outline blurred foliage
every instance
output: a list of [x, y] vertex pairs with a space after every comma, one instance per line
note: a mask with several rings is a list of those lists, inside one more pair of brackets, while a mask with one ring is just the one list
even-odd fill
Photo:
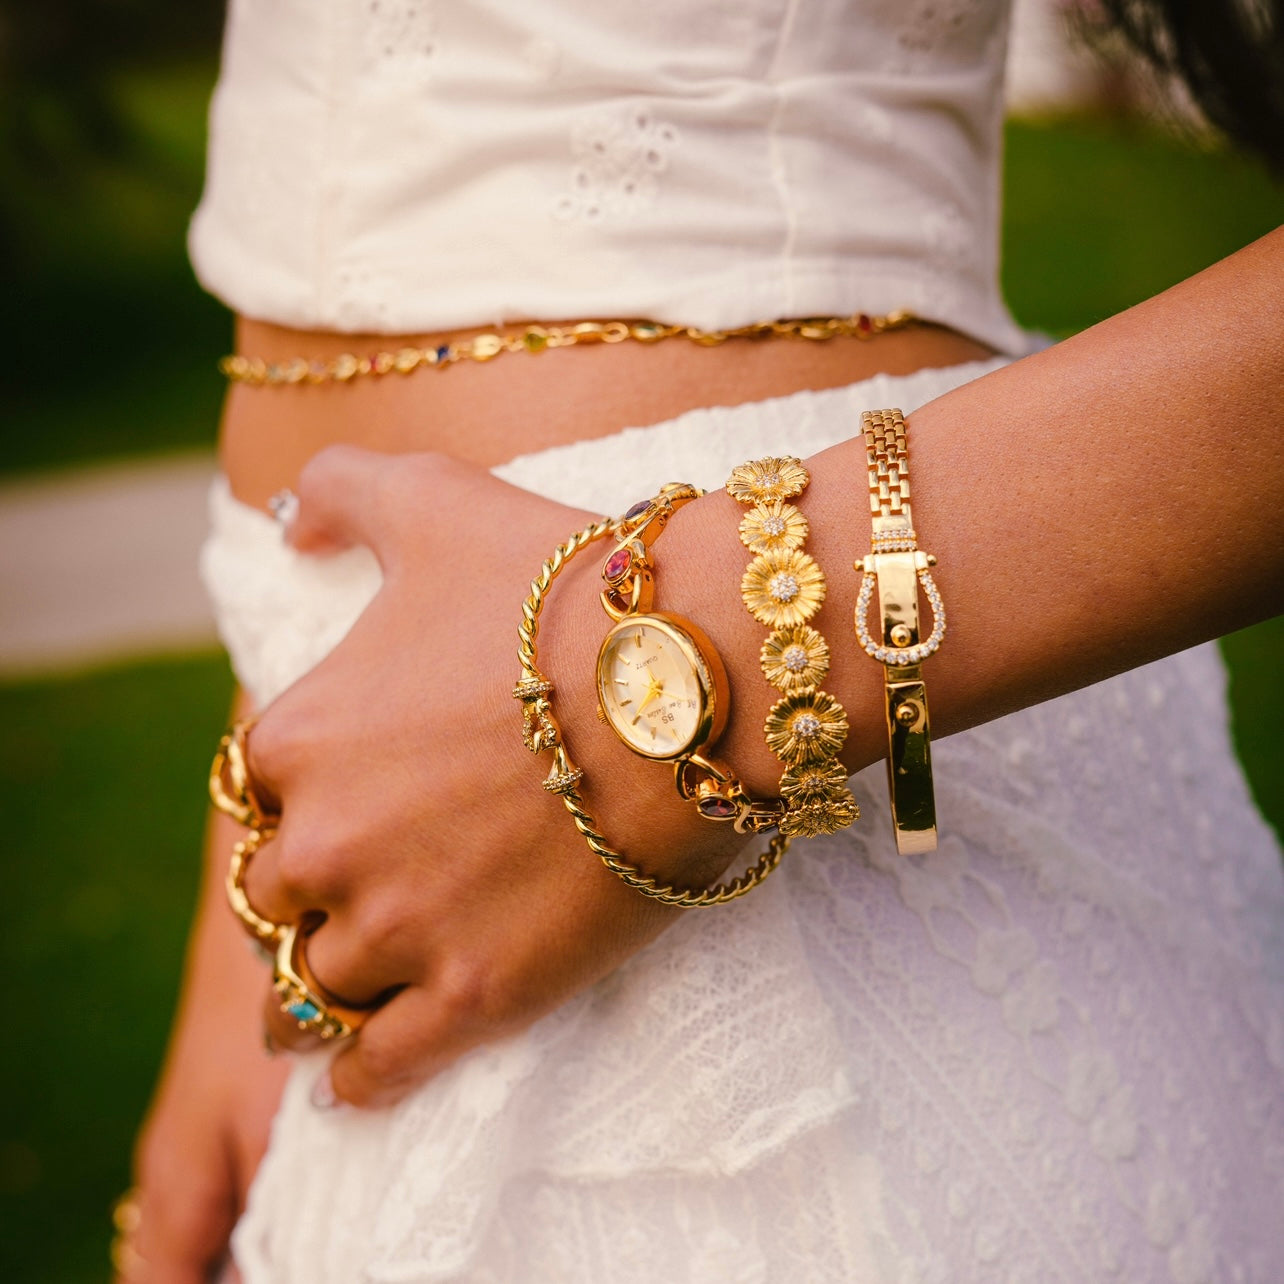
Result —
[[0, 1237], [0, 1279], [28, 1284], [98, 1284], [107, 1278], [108, 1210], [112, 1197], [128, 1184], [132, 1141], [159, 1065], [176, 996], [187, 925], [196, 897], [207, 763], [230, 704], [231, 679], [223, 657], [157, 663], [0, 689], [0, 813], [6, 817], [5, 895], [0, 898], [0, 970], [6, 981], [8, 1022], [17, 1039], [4, 1067], [5, 1122], [0, 1133], [0, 1207], [4, 1207], [4, 1232]]
[[184, 252], [185, 224], [199, 196], [204, 152], [204, 122], [222, 16], [218, 0], [169, 5], [152, 0], [48, 0], [22, 5], [9, 0], [0, 11], [0, 271], [5, 282], [5, 306], [0, 311], [0, 393], [7, 409], [0, 428], [0, 456], [7, 471], [145, 449], [154, 444], [209, 442], [221, 391], [206, 358], [227, 343], [226, 311], [194, 287]]
[[218, 42], [224, 7], [223, 0], [185, 0], [180, 6], [161, 0], [40, 0], [39, 4], [6, 0], [0, 7], [0, 169], [9, 177], [55, 190], [75, 184], [78, 163], [108, 156], [125, 159], [137, 153], [137, 138], [130, 121], [123, 117], [111, 88], [114, 78], [124, 69], [172, 65], [198, 57], [206, 59]]
[[1230, 699], [1234, 738], [1251, 790], [1264, 816], [1272, 824], [1277, 836], [1284, 839], [1284, 736], [1280, 735], [1284, 722], [1284, 615], [1223, 638], [1221, 646], [1230, 674]]
[[1208, 143], [1199, 148], [1133, 118], [1079, 116], [1008, 123], [1003, 236], [1003, 287], [1010, 306], [1020, 322], [1065, 337], [1153, 295], [1221, 259], [1284, 222], [1284, 184], [1272, 178], [1262, 162]]

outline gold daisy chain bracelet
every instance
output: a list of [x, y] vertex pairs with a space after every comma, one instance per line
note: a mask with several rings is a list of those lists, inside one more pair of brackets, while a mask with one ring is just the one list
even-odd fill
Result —
[[740, 593], [751, 616], [772, 630], [759, 653], [763, 675], [782, 695], [769, 712], [764, 729], [767, 746], [785, 765], [778, 789], [787, 806], [779, 828], [784, 835], [810, 837], [846, 828], [859, 818], [859, 808], [847, 784], [847, 772], [838, 758], [848, 734], [848, 719], [841, 703], [818, 686], [829, 669], [830, 649], [821, 634], [808, 623], [825, 601], [826, 581], [820, 566], [801, 548], [810, 530], [803, 514], [789, 501], [802, 493], [811, 478], [799, 459], [769, 457], [737, 466], [725, 485], [729, 496], [751, 508], [739, 525], [740, 539], [754, 556], [742, 578]]

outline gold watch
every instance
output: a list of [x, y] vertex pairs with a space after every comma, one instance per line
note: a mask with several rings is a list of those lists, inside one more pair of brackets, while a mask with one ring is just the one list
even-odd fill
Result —
[[600, 649], [597, 665], [598, 699], [606, 722], [629, 748], [647, 758], [670, 762], [689, 755], [718, 738], [725, 726], [730, 690], [722, 663], [707, 637], [691, 622], [669, 614], [650, 612], [625, 616], [610, 629]]
[[649, 550], [675, 510], [704, 493], [694, 486], [676, 482], [665, 486], [656, 497], [634, 506], [619, 522], [617, 545], [603, 566], [602, 605], [614, 622], [600, 648], [596, 669], [599, 716], [629, 749], [650, 760], [673, 763], [677, 792], [709, 820], [730, 821], [742, 832], [758, 832], [778, 826], [783, 803], [753, 801], [730, 769], [700, 752], [716, 743], [726, 725], [730, 704], [730, 687], [722, 660], [708, 636], [692, 622], [675, 614], [653, 611], [654, 575]]

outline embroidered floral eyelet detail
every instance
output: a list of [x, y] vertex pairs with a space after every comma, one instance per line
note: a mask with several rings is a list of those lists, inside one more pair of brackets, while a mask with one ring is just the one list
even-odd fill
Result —
[[768, 682], [787, 694], [813, 688], [819, 685], [828, 671], [830, 660], [829, 647], [820, 633], [809, 625], [802, 624], [791, 628], [779, 629], [769, 635], [761, 650], [760, 659], [762, 670]]
[[806, 622], [818, 610], [824, 599], [826, 590], [825, 579], [820, 567], [809, 555], [796, 550], [758, 555], [747, 569], [741, 581], [741, 593], [746, 606], [755, 619], [773, 629], [789, 628]]
[[571, 167], [569, 188], [556, 202], [553, 215], [561, 220], [580, 219], [589, 222], [637, 218], [657, 201], [660, 177], [668, 167], [668, 154], [679, 142], [678, 131], [670, 125], [656, 121], [646, 109], [597, 108], [577, 117], [572, 124], [570, 141]]
[[800, 548], [809, 534], [808, 522], [798, 508], [782, 500], [776, 500], [755, 507], [742, 518], [739, 528], [740, 539], [749, 550], [757, 554]]
[[728, 492], [736, 501], [763, 504], [776, 500], [788, 499], [800, 494], [809, 482], [809, 473], [796, 457], [770, 457], [737, 466], [731, 473], [726, 486]]
[[786, 696], [773, 707], [763, 727], [768, 748], [790, 768], [836, 757], [846, 739], [849, 725], [844, 708], [827, 692], [814, 692], [806, 694]]

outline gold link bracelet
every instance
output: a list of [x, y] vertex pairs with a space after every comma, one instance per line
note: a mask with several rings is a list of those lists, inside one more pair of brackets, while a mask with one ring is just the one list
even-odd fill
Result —
[[[907, 427], [900, 409], [863, 412], [861, 420], [865, 443], [872, 526], [872, 552], [854, 564], [863, 575], [855, 612], [856, 634], [862, 649], [885, 667], [885, 709], [889, 741], [888, 771], [891, 806], [898, 853], [909, 854], [931, 851], [937, 847], [936, 820], [930, 756], [930, 729], [921, 662], [939, 649], [946, 627], [945, 610], [929, 570], [937, 559], [918, 548], [911, 512], [908, 467]], [[933, 610], [933, 628], [926, 641], [921, 639], [918, 599], [920, 586]], [[869, 633], [868, 612], [876, 585], [880, 626], [877, 638]]]
[[672, 338], [684, 338], [701, 346], [716, 346], [733, 339], [791, 338], [814, 342], [841, 337], [864, 339], [917, 324], [919, 318], [901, 309], [885, 315], [855, 314], [843, 317], [801, 318], [759, 322], [723, 330], [705, 330], [647, 320], [584, 321], [562, 325], [531, 324], [517, 331], [484, 333], [430, 347], [407, 346], [360, 356], [349, 351], [325, 360], [299, 356], [275, 362], [239, 354], [226, 356], [219, 360], [219, 370], [229, 381], [256, 387], [349, 382], [362, 377], [412, 373], [421, 368], [445, 369], [460, 362], [486, 363], [505, 353], [537, 354], [547, 350], [587, 344], [613, 344], [629, 341], [650, 344]]
[[549, 588], [571, 558], [593, 542], [609, 534], [619, 534], [622, 522], [605, 518], [569, 537], [542, 565], [522, 608], [523, 619], [519, 627], [519, 661], [522, 672], [512, 694], [522, 705], [524, 743], [532, 753], [552, 752], [553, 761], [542, 787], [560, 796], [576, 827], [592, 851], [612, 873], [647, 897], [685, 908], [723, 904], [752, 890], [775, 869], [789, 844], [789, 838], [776, 834], [756, 862], [735, 880], [706, 889], [682, 889], [659, 883], [608, 845], [584, 803], [578, 787], [585, 773], [571, 762], [552, 708], [553, 685], [537, 666], [536, 642], [540, 616]]

